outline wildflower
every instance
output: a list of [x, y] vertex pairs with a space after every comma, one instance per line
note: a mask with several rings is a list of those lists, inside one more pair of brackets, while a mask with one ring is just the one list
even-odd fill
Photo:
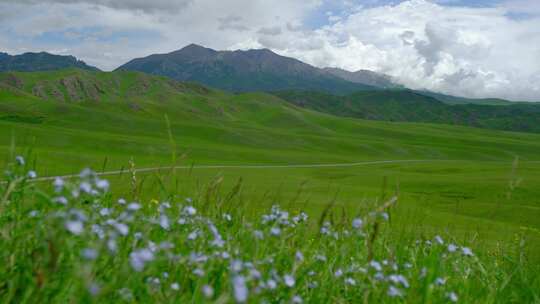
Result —
[[180, 286], [179, 284], [175, 282], [176, 283], [172, 283], [170, 287], [171, 287], [171, 289], [176, 291], [180, 290]]
[[203, 295], [207, 298], [212, 298], [214, 295], [214, 288], [209, 285], [204, 285], [202, 288]]
[[79, 220], [67, 220], [65, 224], [66, 229], [72, 233], [72, 234], [79, 235], [83, 233], [84, 227], [83, 222]]
[[161, 214], [159, 221], [159, 225], [165, 230], [169, 230], [170, 226], [170, 222], [168, 217], [167, 216], [163, 214], [162, 216]]
[[462, 247], [462, 251], [463, 255], [468, 256], [473, 256], [473, 253], [471, 249], [467, 247]]
[[445, 244], [444, 243], [444, 240], [438, 235], [436, 236], [435, 237], [435, 241], [441, 245]]
[[96, 224], [93, 224], [91, 228], [92, 232], [96, 234], [97, 235], [99, 239], [103, 239], [105, 236], [105, 232], [101, 226]]
[[55, 189], [56, 192], [61, 192], [65, 184], [64, 180], [62, 178], [58, 177], [56, 177], [53, 183], [53, 185]]
[[93, 296], [97, 296], [99, 293], [101, 289], [99, 285], [96, 283], [91, 283], [88, 289], [89, 293]]
[[95, 183], [97, 188], [105, 192], [107, 192], [110, 186], [109, 182], [107, 180], [103, 179], [97, 179]]
[[277, 282], [275, 280], [271, 279], [269, 279], [266, 283], [266, 284], [268, 288], [268, 289], [273, 290], [277, 288]]
[[123, 288], [119, 290], [118, 293], [123, 300], [126, 301], [131, 301], [133, 299], [133, 295], [131, 291], [127, 288]]
[[93, 189], [92, 190], [92, 185], [91, 187], [90, 183], [86, 182], [82, 182], [79, 187], [81, 191], [87, 193], [87, 194], [91, 194]]
[[123, 205], [127, 204], [126, 203], [126, 200], [122, 198], [118, 199], [118, 204]]
[[188, 240], [196, 240], [198, 236], [198, 230], [196, 230], [192, 232], [188, 235], [187, 239], [188, 237]]
[[260, 240], [264, 239], [264, 234], [263, 232], [259, 230], [255, 230], [254, 233], [255, 238]]
[[117, 247], [118, 247], [115, 239], [109, 239], [107, 242], [107, 248], [108, 248], [110, 252], [115, 253], [117, 251]]
[[457, 250], [457, 246], [453, 244], [449, 244], [447, 249], [448, 249], [449, 252], [455, 252]]
[[296, 261], [301, 262], [304, 260], [304, 256], [303, 256], [302, 252], [298, 251], [295, 253], [295, 257]]
[[338, 278], [342, 276], [343, 274], [343, 273], [342, 269], [337, 269], [334, 274], [335, 277]]
[[115, 223], [113, 226], [121, 235], [126, 236], [129, 232], [129, 228], [126, 224], [122, 223]]
[[237, 272], [237, 273], [241, 271], [243, 267], [243, 265], [242, 261], [238, 260], [235, 260], [231, 262], [231, 269], [233, 272]]
[[390, 220], [389, 219], [389, 214], [385, 212], [383, 212], [379, 215], [386, 221]]
[[63, 196], [59, 196], [61, 197], [57, 197], [53, 199], [53, 201], [62, 205], [67, 205], [68, 203], [68, 199]]
[[108, 208], [104, 208], [99, 211], [99, 212], [101, 216], [109, 216], [111, 214], [111, 210]]
[[373, 260], [368, 264], [377, 271], [382, 271], [382, 267], [380, 263], [374, 260]]
[[393, 286], [390, 286], [387, 293], [389, 297], [401, 297], [403, 296], [403, 292], [399, 289]]
[[21, 166], [24, 166], [25, 164], [25, 159], [21, 156], [16, 156], [16, 158], [15, 159], [17, 164]]
[[438, 277], [437, 279], [436, 277], [435, 284], [440, 286], [445, 285], [446, 281], [446, 278], [444, 278]]
[[281, 229], [278, 227], [272, 227], [270, 231], [270, 234], [274, 236], [279, 236], [281, 233]]
[[361, 218], [358, 218], [354, 219], [352, 223], [352, 227], [355, 229], [359, 229], [362, 228], [363, 224], [363, 220]]
[[186, 215], [193, 216], [197, 213], [197, 210], [192, 206], [187, 206], [184, 208], [184, 212]]
[[232, 221], [232, 216], [229, 214], [225, 213], [224, 215], [223, 213], [223, 219], [228, 222]]
[[29, 217], [37, 217], [39, 215], [39, 211], [37, 210], [33, 210], [29, 212]]
[[203, 270], [199, 268], [198, 268], [194, 270], [193, 269], [193, 274], [199, 277], [203, 277], [205, 274], [204, 270]]
[[300, 296], [296, 295], [291, 299], [291, 301], [292, 303], [297, 304], [302, 304], [303, 302], [302, 298]]
[[86, 249], [83, 249], [81, 254], [84, 259], [91, 260], [95, 260], [98, 256], [98, 252], [94, 249], [88, 248], [84, 248]]
[[324, 255], [317, 255], [316, 254], [315, 259], [322, 262], [326, 262], [327, 261], [327, 257]]
[[452, 302], [454, 302], [454, 303], [458, 301], [458, 297], [456, 293], [454, 292], [450, 292], [446, 294], [448, 299]]
[[243, 303], [247, 301], [248, 295], [248, 287], [247, 289], [245, 278], [242, 276], [235, 276], [233, 280], [233, 285], [234, 295], [236, 302]]
[[401, 284], [403, 287], [408, 288], [409, 286], [408, 280], [402, 275], [398, 275], [395, 274], [391, 275], [388, 278], [392, 283], [397, 284]]
[[151, 261], [154, 260], [154, 255], [152, 251], [148, 249], [144, 248], [130, 253], [130, 263], [133, 269], [137, 271], [142, 271], [144, 268], [146, 263]]
[[140, 209], [141, 209], [142, 206], [140, 204], [136, 203], [130, 203], [127, 207], [128, 210], [131, 211], [136, 211]]
[[294, 287], [295, 283], [295, 278], [291, 275], [285, 275], [283, 278], [286, 286], [291, 288]]
[[29, 179], [33, 179], [37, 178], [37, 173], [35, 171], [31, 170], [32, 171], [29, 171], [27, 175]]
[[356, 285], [356, 281], [352, 278], [349, 277], [345, 279], [345, 284], [352, 286], [355, 286]]

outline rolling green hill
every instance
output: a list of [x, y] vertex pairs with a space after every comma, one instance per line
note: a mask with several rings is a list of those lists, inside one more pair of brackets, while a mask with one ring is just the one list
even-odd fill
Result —
[[46, 52], [34, 53], [26, 53], [19, 55], [15, 55], [13, 56], [6, 53], [0, 53], [0, 72], [11, 71], [31, 72], [36, 71], [42, 71], [57, 70], [69, 68], [77, 68], [94, 71], [98, 71], [98, 69], [92, 66], [87, 65], [86, 63], [72, 56], [68, 56], [54, 55]]
[[299, 106], [323, 112], [341, 116], [384, 121], [418, 122], [439, 123], [461, 125], [483, 128], [540, 133], [540, 106], [536, 104], [521, 104], [499, 105], [463, 104], [449, 105], [436, 99], [414, 91], [406, 90], [386, 90], [384, 91], [369, 91], [359, 92], [346, 96], [336, 96], [322, 93], [293, 91], [274, 93], [278, 96]]

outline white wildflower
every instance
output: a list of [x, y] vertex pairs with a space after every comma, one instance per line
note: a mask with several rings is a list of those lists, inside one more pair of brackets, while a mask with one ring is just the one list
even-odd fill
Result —
[[37, 178], [37, 173], [34, 171], [32, 170], [28, 172], [27, 176], [29, 179], [33, 179]]
[[303, 302], [302, 298], [300, 296], [296, 295], [291, 299], [291, 303], [296, 304], [302, 304]]
[[444, 243], [444, 240], [438, 235], [435, 236], [435, 241], [441, 245], [445, 244]]
[[173, 283], [172, 283], [170, 287], [171, 287], [171, 289], [176, 291], [180, 290], [180, 286], [179, 283], [175, 283], [177, 282]]
[[457, 250], [457, 246], [453, 244], [449, 244], [448, 247], [448, 251], [451, 252], [455, 252]]

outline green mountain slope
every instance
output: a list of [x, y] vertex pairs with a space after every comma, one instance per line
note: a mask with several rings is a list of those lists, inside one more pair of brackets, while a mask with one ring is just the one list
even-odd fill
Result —
[[195, 81], [209, 86], [234, 92], [272, 91], [291, 89], [316, 90], [342, 94], [368, 89], [375, 89], [372, 86], [350, 82], [307, 64], [291, 58], [280, 56], [268, 50], [230, 51], [217, 51], [196, 45], [190, 45], [180, 50], [167, 54], [152, 55], [144, 58], [135, 59], [121, 66], [116, 70], [127, 70], [144, 72], [149, 74], [166, 76], [181, 81]]
[[24, 72], [41, 71], [57, 70], [69, 68], [76, 68], [94, 71], [98, 71], [98, 69], [88, 65], [84, 62], [72, 56], [67, 56], [55, 55], [44, 52], [36, 53], [26, 53], [19, 55], [12, 56], [8, 54], [0, 52], [0, 72], [11, 71], [20, 71]]
[[531, 134], [509, 133], [441, 125], [380, 122], [338, 117], [298, 107], [272, 95], [257, 93], [234, 95], [168, 79], [134, 72], [92, 72], [75, 69], [44, 73], [5, 73], [0, 75], [0, 144], [6, 153], [15, 135], [17, 146], [33, 146], [37, 155], [43, 155], [41, 166], [54, 172], [72, 172], [82, 166], [100, 166], [104, 158], [110, 166], [117, 168], [125, 165], [129, 156], [135, 156], [141, 165], [154, 165], [170, 163], [170, 149], [165, 114], [169, 117], [174, 139], [193, 161], [207, 163], [302, 163], [345, 162], [376, 159], [508, 159], [517, 154], [524, 158], [535, 158], [540, 150], [540, 137]]
[[409, 122], [422, 122], [451, 124], [493, 129], [540, 133], [540, 106], [535, 104], [513, 104], [506, 106], [498, 106], [471, 104], [449, 105], [438, 100], [410, 90], [386, 90], [384, 91], [365, 91], [346, 96], [337, 96], [321, 93], [312, 92], [290, 91], [276, 93], [276, 95], [299, 106], [335, 115], [375, 120]]

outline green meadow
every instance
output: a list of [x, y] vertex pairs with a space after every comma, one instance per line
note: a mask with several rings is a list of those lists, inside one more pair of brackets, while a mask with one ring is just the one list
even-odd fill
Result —
[[[468, 244], [484, 256], [491, 256], [522, 241], [521, 250], [531, 261], [540, 259], [540, 134], [497, 131], [438, 124], [380, 122], [333, 116], [297, 107], [277, 97], [263, 93], [232, 94], [133, 72], [106, 73], [66, 70], [57, 72], [0, 74], [0, 166], [7, 168], [17, 155], [25, 156], [28, 169], [35, 170], [40, 177], [75, 174], [88, 167], [98, 172], [123, 171], [102, 177], [111, 181], [111, 198], [124, 198], [144, 202], [191, 198], [200, 204], [198, 208], [230, 195], [233, 208], [241, 208], [245, 218], [256, 218], [276, 203], [291, 211], [303, 210], [315, 218], [325, 215], [336, 221], [344, 214], [357, 213], [367, 215], [395, 195], [398, 199], [390, 214], [389, 239], [411, 240], [438, 235]], [[538, 302], [538, 292], [523, 291], [520, 298]], [[51, 181], [35, 181], [36, 186], [52, 192]], [[414, 295], [409, 301], [440, 301]], [[471, 294], [469, 300], [476, 301], [482, 296]], [[141, 301], [153, 299], [145, 294]], [[146, 167], [154, 170], [137, 172]], [[354, 301], [354, 297], [342, 301]]]

